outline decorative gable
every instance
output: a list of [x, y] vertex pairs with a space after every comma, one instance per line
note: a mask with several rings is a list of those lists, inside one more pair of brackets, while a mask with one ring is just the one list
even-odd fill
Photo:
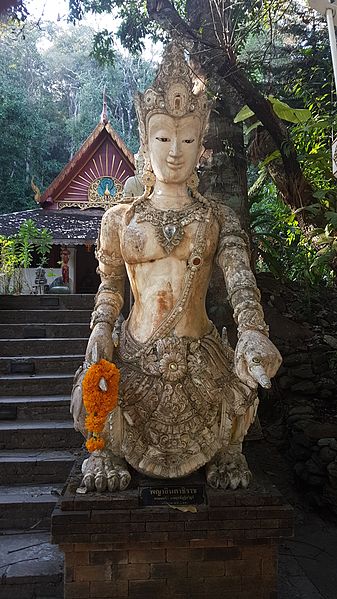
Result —
[[82, 210], [90, 208], [100, 208], [107, 209], [119, 200], [122, 196], [124, 183], [129, 177], [134, 175], [134, 157], [122, 140], [109, 123], [99, 123], [93, 132], [68, 164], [39, 199], [44, 208], [58, 210], [76, 207]]

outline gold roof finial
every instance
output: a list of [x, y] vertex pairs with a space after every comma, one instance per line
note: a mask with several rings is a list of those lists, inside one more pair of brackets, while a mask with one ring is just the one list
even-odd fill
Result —
[[40, 203], [41, 197], [41, 192], [37, 185], [34, 182], [34, 177], [32, 177], [31, 182], [31, 187], [34, 192], [34, 198], [37, 203]]
[[101, 115], [100, 120], [101, 123], [105, 125], [108, 123], [107, 106], [106, 89], [106, 85], [104, 85], [103, 92], [103, 106]]

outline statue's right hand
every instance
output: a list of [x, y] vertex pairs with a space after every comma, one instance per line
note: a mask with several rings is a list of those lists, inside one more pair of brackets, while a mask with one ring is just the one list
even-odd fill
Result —
[[110, 325], [106, 323], [99, 323], [95, 325], [89, 339], [86, 351], [85, 359], [88, 364], [98, 363], [102, 358], [112, 362], [113, 350], [112, 331]]

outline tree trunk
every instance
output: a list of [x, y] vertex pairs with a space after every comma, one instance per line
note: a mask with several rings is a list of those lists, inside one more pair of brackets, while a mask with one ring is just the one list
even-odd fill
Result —
[[[169, 0], [147, 0], [147, 8], [150, 17], [172, 34], [176, 34], [198, 59], [203, 69], [217, 78], [222, 88], [229, 85], [235, 90], [241, 99], [241, 104], [247, 104], [261, 122], [272, 138], [276, 148], [280, 151], [284, 175], [281, 193], [284, 200], [292, 209], [302, 208], [316, 202], [313, 196], [314, 191], [302, 173], [295, 149], [290, 139], [287, 129], [274, 112], [271, 104], [248, 79], [237, 63], [230, 44], [225, 42], [227, 27], [230, 31], [229, 15], [230, 1], [213, 3], [208, 0], [188, 0], [187, 5], [187, 14], [189, 21], [183, 20]], [[315, 217], [307, 211], [302, 212], [303, 224], [311, 224], [320, 220], [320, 216]], [[211, 11], [215, 4], [223, 11], [222, 15]]]
[[[204, 143], [205, 151], [201, 164], [201, 172], [200, 191], [207, 197], [230, 206], [236, 211], [245, 230], [249, 232], [248, 198], [247, 191], [247, 164], [243, 137], [242, 124], [234, 124], [234, 118], [241, 106], [241, 100], [231, 85], [223, 85], [221, 80], [214, 78], [212, 64], [205, 61], [200, 72], [199, 61], [193, 62], [193, 52], [191, 65], [196, 75], [207, 79], [210, 88], [216, 93], [218, 98], [211, 112], [209, 130]], [[219, 331], [224, 326], [233, 331], [232, 311], [226, 299], [227, 294], [222, 273], [219, 267], [215, 267], [207, 297], [207, 309], [209, 314]], [[210, 6], [208, 0], [187, 0], [187, 14], [190, 26], [197, 30], [202, 26], [202, 36], [208, 41], [216, 42], [216, 32], [212, 26], [205, 24], [211, 23]]]

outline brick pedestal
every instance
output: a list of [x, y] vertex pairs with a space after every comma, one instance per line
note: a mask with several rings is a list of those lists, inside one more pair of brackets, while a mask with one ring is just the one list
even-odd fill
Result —
[[[248, 490], [229, 491], [213, 490], [205, 486], [205, 503], [197, 506], [197, 512], [183, 512], [165, 505], [158, 507], [144, 507], [140, 505], [139, 487], [162, 484], [135, 474], [131, 490], [117, 494], [102, 494], [76, 495], [76, 489], [79, 484], [79, 475], [74, 473], [52, 516], [52, 541], [59, 544], [65, 555], [65, 599], [242, 599], [275, 599], [277, 595], [277, 550], [280, 539], [293, 535], [293, 512], [273, 486], [254, 471], [255, 479]], [[203, 474], [199, 473], [187, 479], [174, 481], [175, 486], [204, 484]]]

